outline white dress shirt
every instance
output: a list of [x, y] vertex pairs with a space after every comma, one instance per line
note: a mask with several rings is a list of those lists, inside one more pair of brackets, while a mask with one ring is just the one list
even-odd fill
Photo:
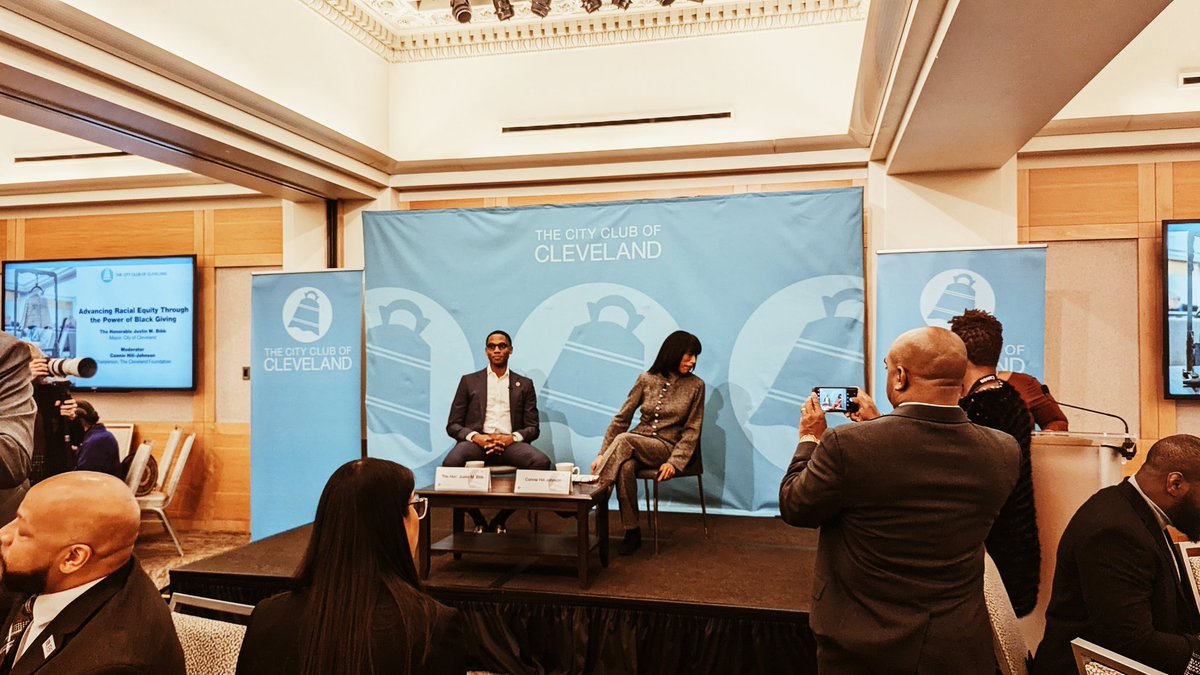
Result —
[[54, 593], [40, 595], [36, 597], [33, 605], [31, 622], [25, 631], [13, 662], [15, 663], [20, 659], [27, 649], [53, 620], [71, 603], [106, 577], [102, 577], [95, 580], [67, 590]]
[[[524, 438], [518, 433], [514, 433], [512, 428], [509, 385], [510, 381], [508, 368], [502, 375], [497, 375], [493, 369], [489, 367], [486, 371], [487, 385], [487, 396], [485, 404], [485, 416], [483, 424], [483, 433], [490, 434], [511, 434], [516, 442], [521, 442]], [[471, 432], [467, 437], [468, 442], [475, 436], [477, 432]]]

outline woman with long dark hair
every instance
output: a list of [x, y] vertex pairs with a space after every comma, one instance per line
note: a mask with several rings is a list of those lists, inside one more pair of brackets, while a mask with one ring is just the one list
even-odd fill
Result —
[[415, 496], [412, 471], [392, 461], [369, 458], [346, 463], [332, 474], [320, 498], [306, 554], [298, 570], [293, 591], [264, 600], [254, 609], [236, 667], [239, 674], [360, 675], [366, 673], [465, 673], [464, 643], [458, 613], [423, 594], [414, 562], [419, 520], [426, 515], [427, 502]]
[[[667, 481], [688, 465], [699, 442], [704, 413], [705, 383], [693, 373], [702, 348], [699, 338], [681, 329], [669, 335], [663, 343], [654, 362], [648, 371], [639, 375], [625, 402], [609, 426], [599, 455], [592, 465], [592, 472], [616, 487], [622, 524], [625, 529], [624, 539], [617, 549], [621, 555], [628, 555], [640, 548], [641, 542], [637, 496], [636, 471], [643, 468], [658, 468], [657, 481]], [[630, 427], [635, 410], [641, 407], [641, 419], [634, 429]]]

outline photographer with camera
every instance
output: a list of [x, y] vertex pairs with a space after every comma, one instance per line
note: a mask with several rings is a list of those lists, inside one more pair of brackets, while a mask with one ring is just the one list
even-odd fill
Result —
[[31, 358], [29, 366], [33, 387], [33, 398], [37, 409], [30, 474], [30, 483], [34, 484], [48, 477], [73, 470], [77, 464], [72, 447], [82, 441], [82, 430], [72, 423], [75, 417], [76, 405], [70, 394], [71, 382], [65, 376], [69, 372], [63, 368], [72, 364], [75, 360], [57, 359], [48, 359], [36, 343], [28, 343]]

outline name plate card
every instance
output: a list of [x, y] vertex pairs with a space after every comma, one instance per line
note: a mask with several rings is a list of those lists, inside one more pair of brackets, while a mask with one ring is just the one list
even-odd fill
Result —
[[488, 492], [490, 488], [490, 471], [486, 468], [446, 467], [437, 467], [435, 475], [435, 490], [444, 491]]
[[556, 471], [517, 470], [514, 488], [514, 493], [563, 494], [569, 494], [571, 490], [571, 473]]

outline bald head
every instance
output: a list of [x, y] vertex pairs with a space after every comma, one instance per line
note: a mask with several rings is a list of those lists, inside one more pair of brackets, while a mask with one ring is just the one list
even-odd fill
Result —
[[1140, 482], [1145, 477], [1157, 480], [1173, 472], [1178, 472], [1191, 479], [1200, 480], [1200, 438], [1187, 434], [1177, 434], [1162, 438], [1152, 445], [1142, 466], [1137, 473]]
[[1173, 525], [1194, 541], [1200, 538], [1200, 438], [1187, 434], [1178, 434], [1159, 439], [1148, 451], [1145, 461], [1136, 474], [1137, 483], [1145, 495], [1165, 512]]
[[129, 560], [137, 538], [140, 522], [140, 509], [131, 491], [126, 484], [110, 475], [84, 471], [75, 471], [54, 476], [35, 485], [26, 495], [18, 510], [16, 519], [4, 527], [0, 539], [6, 571], [45, 572], [47, 593], [66, 590], [114, 572]]
[[921, 402], [948, 405], [957, 404], [961, 390], [961, 384], [968, 364], [966, 348], [962, 340], [948, 329], [935, 327], [922, 327], [905, 332], [894, 341], [887, 357], [888, 375], [888, 398], [895, 405], [904, 402]]

